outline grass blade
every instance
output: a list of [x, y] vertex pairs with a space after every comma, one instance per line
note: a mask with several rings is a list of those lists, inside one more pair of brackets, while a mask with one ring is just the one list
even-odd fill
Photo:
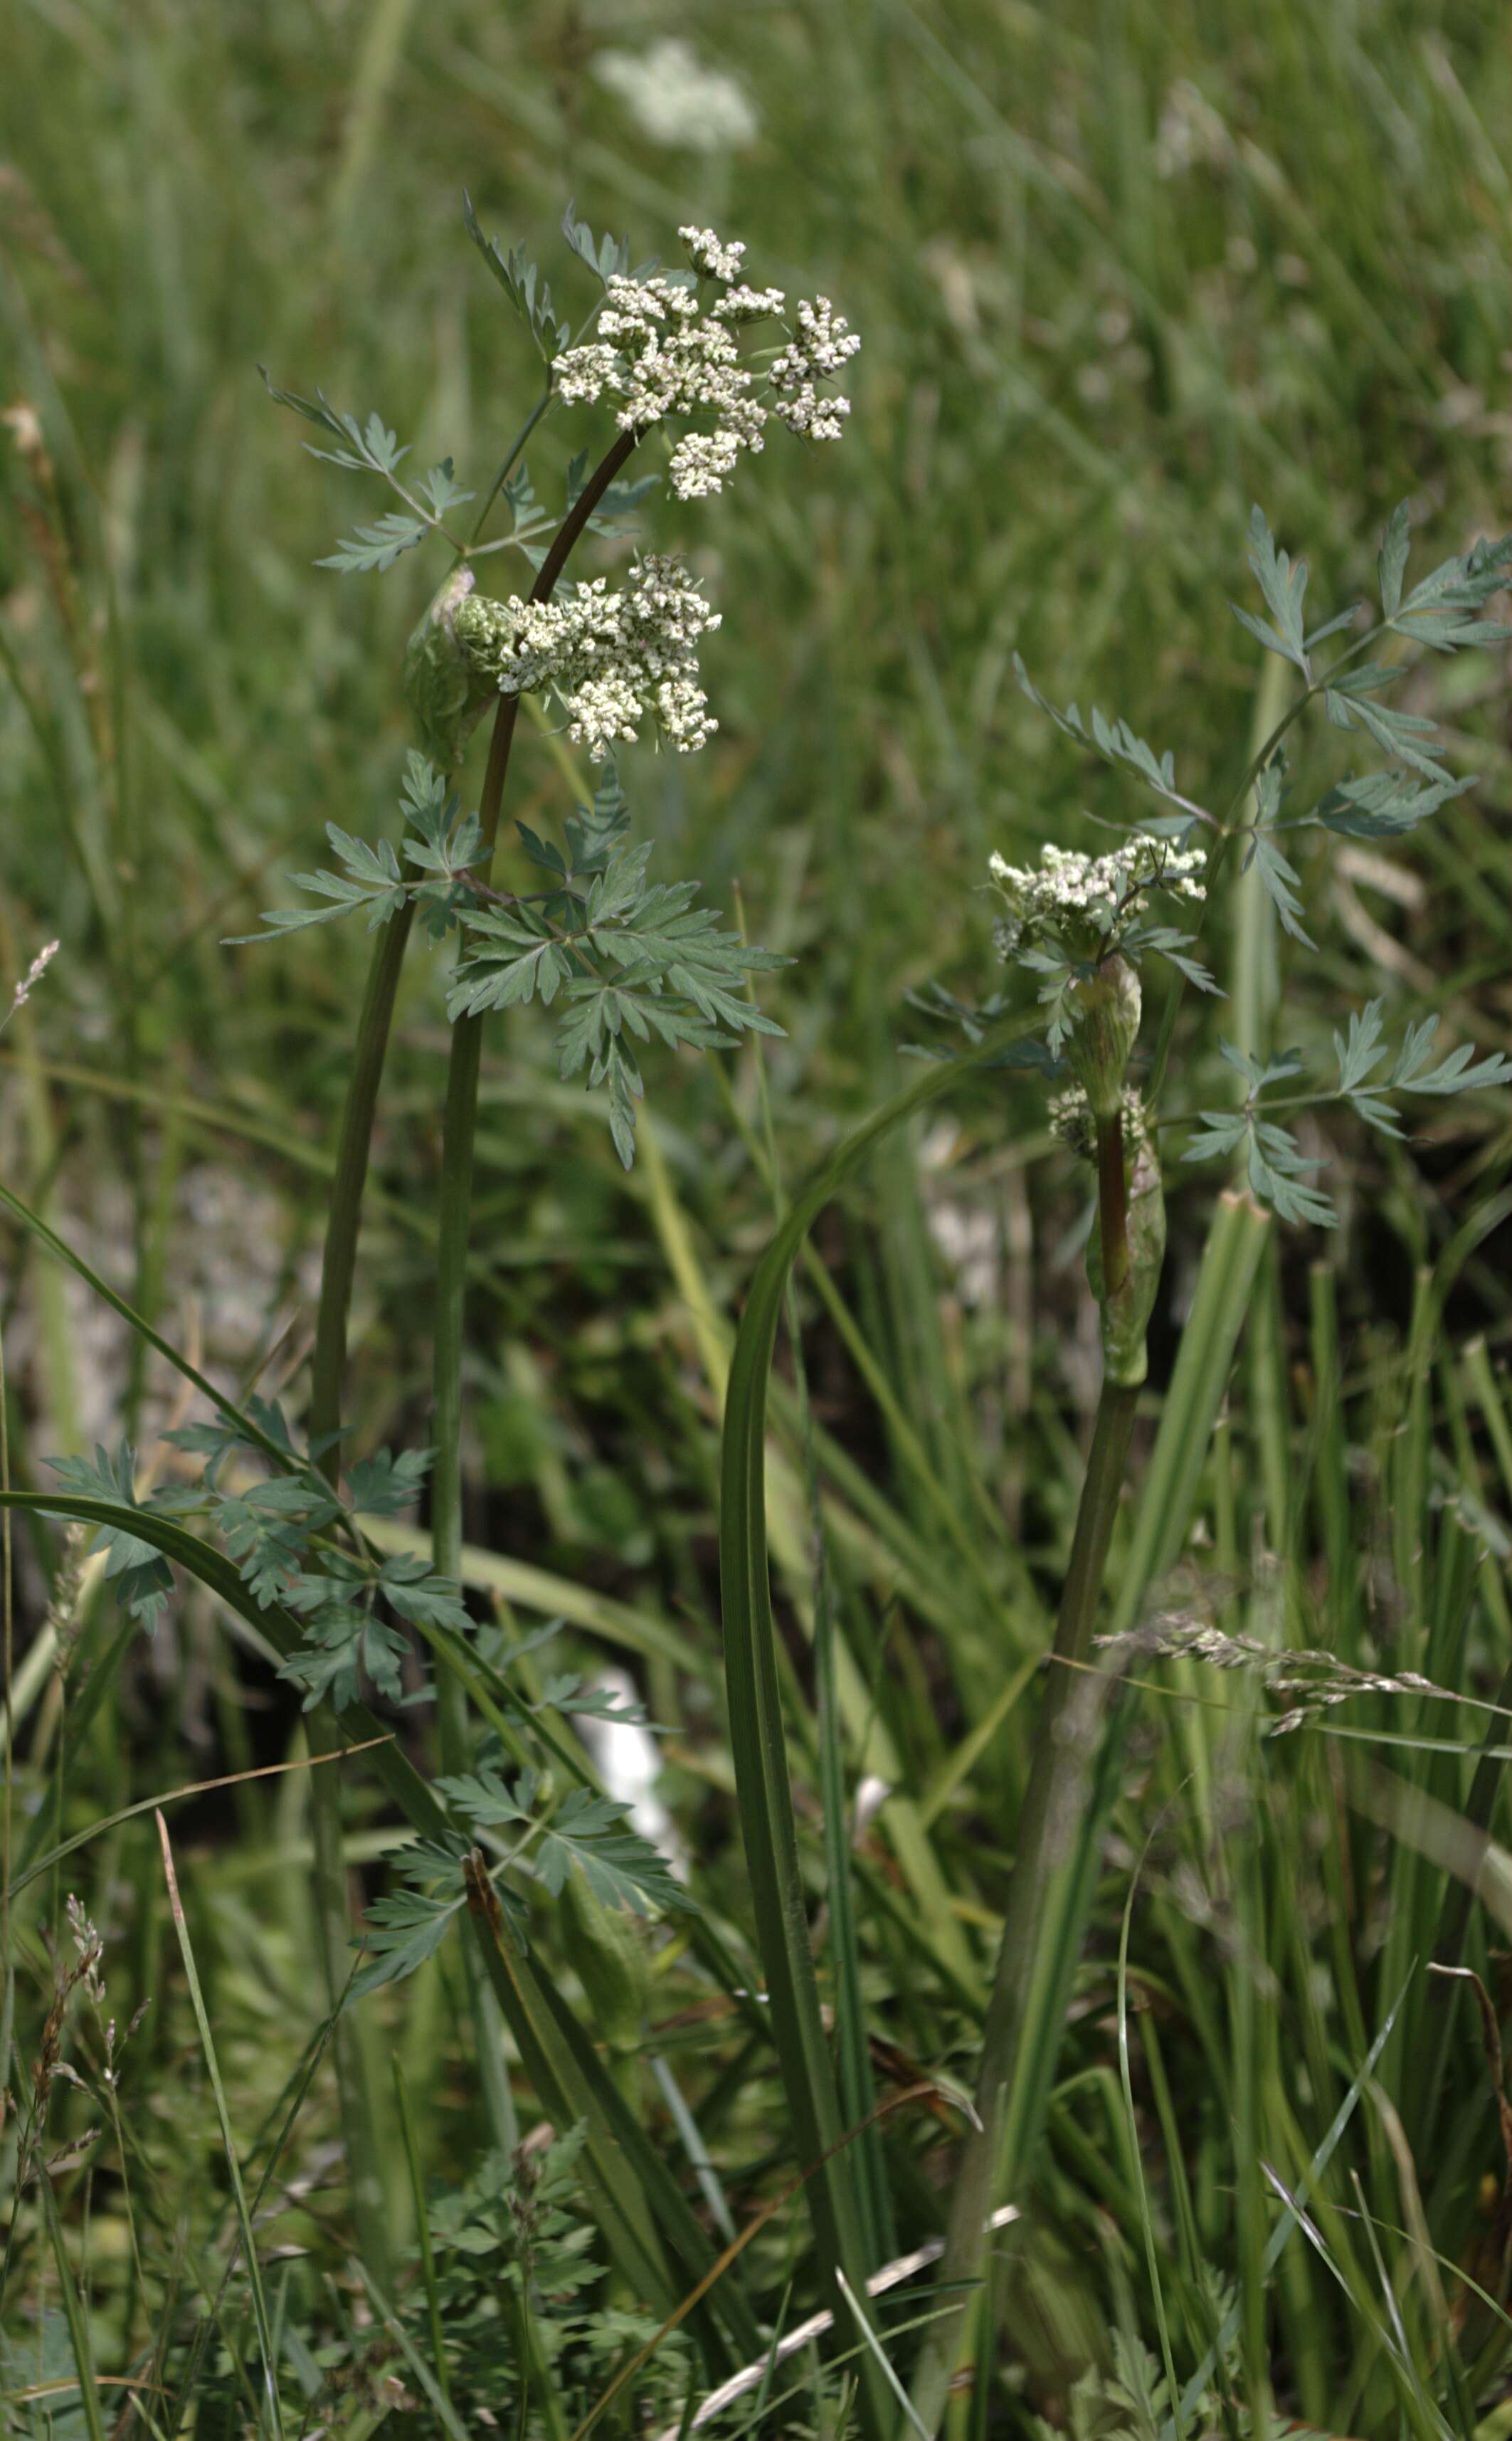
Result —
[[45, 2162], [38, 2162], [35, 2174], [56, 2265], [89, 2441], [105, 2441], [98, 2384], [83, 2305], [68, 2255], [51, 2177]]
[[160, 1810], [156, 1815], [165, 1874], [174, 1926], [211, 2086], [233, 2194], [242, 2249], [246, 2265], [254, 2316], [264, 2369], [264, 2397], [272, 2432], [281, 2441], [283, 2428], [271, 2324], [225, 2091], [176, 1878], [167, 1823]]
[[451, 2399], [448, 2364], [429, 2224], [425, 2190], [412, 2110], [402, 2062], [396, 2053], [391, 2062], [393, 2087], [411, 2192], [423, 2281], [426, 2302], [436, 2381], [448, 2407]]
[[[1032, 1029], [1033, 1018], [1008, 1021], [965, 1058], [932, 1067], [854, 1130], [798, 1198], [760, 1263], [751, 1286], [730, 1368], [722, 1455], [720, 1552], [727, 1676], [737, 1795], [775, 2043], [800, 2155], [821, 2165], [807, 2188], [822, 2278], [837, 2316], [845, 2306], [839, 2273], [859, 2295], [867, 2280], [852, 2179], [835, 2157], [842, 2133], [839, 2102], [820, 2016], [797, 1845], [768, 1577], [765, 1492], [765, 1427], [769, 1374], [788, 1278], [803, 1239], [819, 1213], [887, 1132], [967, 1077], [979, 1060]], [[863, 2360], [860, 2404], [868, 2432], [889, 2431], [894, 2416], [891, 2394], [873, 2362]]]

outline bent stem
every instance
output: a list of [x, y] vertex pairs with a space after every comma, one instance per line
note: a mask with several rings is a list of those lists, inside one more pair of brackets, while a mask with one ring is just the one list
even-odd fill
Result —
[[[436, 1456], [432, 1479], [433, 1565], [441, 1577], [459, 1578], [462, 1547], [462, 1358], [482, 1019], [463, 1016], [453, 1026], [444, 1112], [436, 1290], [434, 1391]], [[470, 2006], [474, 2021], [484, 2098], [496, 2142], [511, 2150], [518, 2138], [503, 2060], [501, 2017], [474, 1941], [464, 1948]], [[531, 601], [549, 601], [569, 556], [603, 494], [637, 444], [639, 435], [631, 430], [612, 446], [565, 519], [531, 590]], [[520, 697], [503, 696], [495, 715], [478, 815], [487, 881], [492, 882], [500, 813]], [[447, 1775], [465, 1772], [469, 1761], [465, 1689], [438, 1655], [437, 1695], [440, 1751]]]
[[[1138, 1389], [1104, 1378], [1058, 1614], [1041, 1717], [1021, 1812], [998, 1964], [984, 2026], [977, 2094], [978, 2125], [967, 2138], [957, 2173], [938, 2283], [943, 2298], [977, 2278], [989, 2215], [1021, 2180], [1042, 2127], [1069, 1987], [1081, 1949], [1084, 1881], [1081, 1851], [1088, 1815], [1101, 1690], [1085, 1676], [1126, 1462]], [[1099, 1217], [1107, 1290], [1126, 1285], [1129, 1270], [1122, 1124], [1118, 1115], [1098, 1121]], [[938, 2430], [959, 2355], [967, 2296], [958, 2298], [929, 2327], [915, 2372], [910, 2416], [931, 2435]], [[977, 2373], [985, 2380], [990, 2366], [994, 2317], [989, 2300], [981, 2301]]]

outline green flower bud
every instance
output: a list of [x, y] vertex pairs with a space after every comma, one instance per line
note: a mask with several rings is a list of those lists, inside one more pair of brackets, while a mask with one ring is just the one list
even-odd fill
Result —
[[1161, 1272], [1167, 1239], [1162, 1181], [1153, 1146], [1142, 1138], [1131, 1148], [1132, 1158], [1126, 1162], [1128, 1273], [1121, 1290], [1110, 1297], [1107, 1292], [1100, 1224], [1095, 1220], [1087, 1254], [1088, 1281], [1100, 1306], [1103, 1349], [1107, 1378], [1119, 1386], [1137, 1387], [1147, 1376], [1145, 1335]]
[[1078, 1012], [1065, 1047], [1065, 1056], [1083, 1088], [1094, 1118], [1111, 1117], [1121, 1110], [1125, 1076], [1141, 1022], [1142, 999], [1138, 971], [1116, 952], [1103, 960], [1090, 976], [1071, 984], [1067, 997]]
[[641, 1926], [626, 1912], [606, 1907], [591, 1890], [580, 1869], [572, 1870], [561, 1892], [561, 1926], [565, 1950], [582, 1983], [593, 2016], [595, 2032], [612, 2054], [624, 2057], [641, 2046], [650, 1962]]
[[473, 591], [476, 580], [469, 567], [459, 565], [441, 587], [407, 642], [404, 666], [404, 693], [416, 720], [422, 750], [439, 769], [449, 774], [459, 768], [473, 729], [499, 689], [477, 671], [457, 634], [457, 614]]

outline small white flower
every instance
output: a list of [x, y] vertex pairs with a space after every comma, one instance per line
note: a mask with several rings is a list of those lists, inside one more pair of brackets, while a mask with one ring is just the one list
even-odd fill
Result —
[[746, 245], [741, 242], [722, 242], [713, 230], [689, 225], [679, 228], [678, 233], [696, 270], [704, 276], [717, 279], [728, 286], [739, 280]]
[[722, 490], [722, 478], [733, 469], [739, 454], [738, 435], [725, 427], [706, 435], [688, 432], [676, 445], [671, 458], [670, 476], [674, 491], [681, 500], [701, 497]]
[[851, 402], [842, 396], [819, 397], [819, 384], [833, 380], [860, 348], [860, 337], [850, 330], [846, 317], [836, 314], [828, 298], [820, 298], [817, 301], [801, 300], [797, 310], [797, 327], [769, 368], [769, 381], [776, 395], [773, 409], [797, 435], [813, 440], [839, 439]]
[[741, 450], [760, 451], [767, 421], [773, 413], [800, 437], [823, 442], [840, 438], [851, 403], [829, 387], [861, 343], [826, 298], [801, 302], [762, 385], [742, 357], [739, 334], [747, 326], [783, 312], [784, 292], [773, 287], [757, 290], [741, 278], [745, 245], [690, 223], [679, 231], [697, 275], [719, 284], [707, 312], [701, 309], [697, 281], [657, 271], [639, 278], [616, 273], [607, 280], [593, 339], [566, 352], [555, 361], [556, 387], [567, 403], [594, 404], [607, 394], [616, 397], [620, 429], [640, 434], [668, 418], [709, 417], [714, 430], [686, 435], [674, 447], [670, 479], [677, 497], [693, 500], [720, 491]]
[[784, 292], [772, 286], [758, 292], [743, 281], [715, 299], [710, 311], [715, 318], [733, 323], [765, 318], [781, 312], [784, 303]]
[[589, 343], [565, 352], [555, 359], [554, 375], [556, 389], [565, 402], [593, 404], [615, 380], [619, 364], [618, 353], [611, 345]]

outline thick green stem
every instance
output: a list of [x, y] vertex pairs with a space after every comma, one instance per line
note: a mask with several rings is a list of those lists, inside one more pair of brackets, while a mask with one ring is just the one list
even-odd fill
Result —
[[[975, 2279], [983, 2256], [983, 2230], [992, 2211], [1020, 2183], [1044, 2120], [1069, 1982], [1080, 1947], [1078, 1852], [1086, 1816], [1097, 1714], [1096, 1687], [1085, 1674], [1125, 1467], [1138, 1390], [1106, 1381], [1100, 1399], [1058, 1616], [1049, 1678], [1020, 1817], [998, 1965], [984, 2029], [977, 2094], [980, 2127], [968, 2136], [957, 2173], [946, 2242], [938, 2275], [941, 2295]], [[937, 2431], [958, 2358], [965, 2299], [929, 2326], [915, 2376], [911, 2401], [917, 2418], [931, 2434]], [[989, 2316], [977, 2376], [988, 2378], [991, 2348]]]
[[[1087, 1879], [1084, 1851], [1101, 1695], [1099, 1681], [1086, 1673], [1125, 1473], [1139, 1388], [1108, 1373], [1101, 1391], [1057, 1619], [1051, 1667], [1021, 1812], [998, 1962], [984, 2027], [977, 2093], [978, 2126], [967, 2139], [957, 2175], [939, 2286], [945, 2297], [974, 2279], [982, 2261], [985, 2226], [992, 2212], [1020, 2186], [1043, 2125], [1071, 1982], [1080, 1951]], [[1127, 1192], [1122, 1116], [1118, 1111], [1095, 1120], [1104, 1303], [1130, 1290]], [[927, 2330], [911, 2395], [914, 2414], [930, 2434], [938, 2429], [960, 2352], [965, 2297]], [[977, 2374], [989, 2379], [995, 2321], [989, 2287], [973, 2320], [980, 2336]]]
[[[432, 1479], [433, 1563], [441, 1576], [459, 1577], [462, 1544], [462, 1355], [482, 1020], [464, 1016], [453, 1027], [444, 1116], [437, 1270], [434, 1369], [435, 1465]], [[496, 1998], [484, 1975], [475, 1941], [468, 1941], [464, 1953], [484, 2097], [496, 2143], [511, 2147], [517, 2141], [513, 2105], [503, 2063], [501, 2020]], [[531, 588], [531, 600], [548, 601], [597, 504], [635, 446], [639, 436], [630, 431], [610, 449], [562, 525]], [[482, 855], [491, 872], [520, 698], [506, 695], [497, 707], [479, 808]], [[441, 1762], [448, 1775], [466, 1771], [469, 1758], [465, 1691], [441, 1661], [438, 1673], [438, 1713]]]

